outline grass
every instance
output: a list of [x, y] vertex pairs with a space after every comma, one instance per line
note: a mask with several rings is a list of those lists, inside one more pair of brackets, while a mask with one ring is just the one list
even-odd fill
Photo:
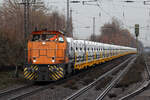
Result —
[[0, 89], [4, 89], [5, 88], [10, 87], [17, 84], [21, 84], [25, 83], [25, 80], [24, 80], [22, 72], [19, 72], [19, 76], [21, 77], [17, 78], [13, 77], [15, 76], [14, 73], [16, 72], [12, 71], [2, 71], [4, 72], [0, 72]]
[[143, 80], [142, 73], [143, 73], [145, 68], [145, 64], [144, 60], [143, 55], [142, 55], [138, 56], [138, 57], [133, 65], [124, 77], [119, 83], [116, 87], [116, 88], [119, 87], [127, 87], [131, 84], [139, 82]]

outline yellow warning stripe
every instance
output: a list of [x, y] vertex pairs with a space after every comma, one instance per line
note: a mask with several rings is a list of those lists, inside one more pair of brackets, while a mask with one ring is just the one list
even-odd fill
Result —
[[63, 77], [59, 72], [55, 72], [57, 73], [59, 77]]
[[60, 77], [55, 73], [54, 74], [59, 80]]
[[35, 66], [33, 68], [35, 71], [37, 67]]
[[32, 68], [33, 68], [33, 65], [29, 66]]
[[[63, 70], [61, 67], [57, 68], [57, 66], [50, 66], [49, 69], [51, 72], [49, 76], [51, 79], [56, 80], [57, 80], [63, 77], [64, 75], [63, 74]], [[58, 70], [55, 72], [53, 72], [53, 68], [54, 69]]]
[[49, 66], [53, 69], [55, 67], [53, 66]]
[[57, 80], [57, 78], [52, 71], [51, 71], [50, 75], [56, 80]]
[[62, 71], [64, 70], [60, 67], [58, 68]]
[[24, 71], [28, 70], [26, 69], [28, 68], [24, 68]]
[[[27, 71], [27, 68], [24, 69], [24, 74], [25, 78], [30, 80], [34, 78], [36, 75], [36, 73], [31, 73]], [[37, 70], [38, 67], [36, 66], [31, 65], [30, 68], [32, 68], [36, 70]]]
[[53, 80], [55, 80], [50, 74], [49, 77]]
[[24, 77], [28, 72], [27, 70], [25, 73], [24, 71]]
[[58, 71], [63, 75], [64, 73], [62, 71]]
[[30, 81], [31, 76], [35, 73], [32, 73], [28, 76], [28, 77]]
[[49, 68], [50, 72], [51, 71], [53, 70]]
[[[34, 67], [37, 72], [38, 69], [37, 64], [35, 67]], [[34, 78], [35, 76], [35, 80], [38, 76], [35, 72], [35, 74]]]
[[54, 80], [57, 80], [57, 76], [56, 78], [52, 73], [52, 77], [56, 79]]
[[56, 80], [55, 75], [53, 78], [52, 74], [53, 76], [53, 73], [49, 73], [49, 77], [54, 80]]
[[[25, 71], [24, 74], [25, 78], [28, 79], [29, 79], [32, 75], [32, 77], [33, 78], [32, 74], [33, 75], [35, 73], [31, 73], [27, 71], [26, 72], [27, 68], [25, 68], [24, 71]], [[33, 68], [33, 65], [30, 67]], [[30, 80], [31, 80], [31, 79], [30, 78]]]
[[57, 67], [55, 66], [53, 67], [57, 69]]
[[34, 74], [30, 79], [32, 80], [36, 75], [36, 73], [34, 73]]
[[[62, 78], [63, 77], [63, 72], [62, 72], [64, 70], [60, 67], [56, 69], [60, 69], [61, 71], [58, 70], [57, 73], [60, 73]], [[55, 67], [56, 68], [56, 66]], [[58, 72], [59, 71], [59, 72]]]
[[38, 76], [39, 75], [35, 76], [35, 79], [39, 78], [38, 77]]
[[47, 68], [49, 69], [50, 72], [51, 70], [51, 68]]
[[25, 78], [29, 79], [28, 78], [28, 75], [30, 75], [29, 71], [25, 76]]
[[31, 78], [29, 77], [31, 74], [30, 72], [27, 76], [27, 79]]
[[57, 80], [61, 78], [56, 74], [56, 73], [55, 71], [54, 75], [57, 79]]

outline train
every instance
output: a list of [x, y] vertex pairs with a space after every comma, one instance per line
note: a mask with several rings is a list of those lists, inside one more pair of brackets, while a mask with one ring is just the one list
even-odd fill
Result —
[[85, 40], [76, 40], [70, 37], [66, 37], [63, 32], [57, 31], [35, 31], [30, 34], [27, 45], [27, 59], [26, 63], [24, 67], [24, 77], [26, 80], [35, 81], [56, 81], [64, 78], [64, 77], [76, 72], [80, 70], [89, 68], [97, 64], [100, 64], [120, 57], [123, 56], [131, 54], [136, 54], [138, 49], [134, 48], [116, 45], [102, 43]]

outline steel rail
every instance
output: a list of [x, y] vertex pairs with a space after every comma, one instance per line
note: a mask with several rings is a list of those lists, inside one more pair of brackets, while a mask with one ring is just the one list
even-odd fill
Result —
[[131, 66], [132, 68], [131, 64], [132, 65], [136, 58], [136, 57], [129, 62], [131, 63], [128, 63], [127, 67], [122, 70], [124, 71], [120, 71], [119, 74], [120, 75], [117, 75], [114, 79], [103, 91], [97, 98], [96, 100], [102, 100], [107, 94], [119, 81], [126, 73], [130, 68]]
[[25, 92], [21, 94], [16, 95], [8, 99], [11, 100], [19, 100], [23, 98], [31, 95], [35, 93], [46, 89], [51, 87], [52, 86], [54, 85], [45, 85], [47, 86], [42, 86], [40, 87], [27, 92]]
[[136, 90], [129, 94], [120, 98], [119, 100], [126, 100], [132, 96], [134, 96], [138, 94], [139, 93], [140, 93], [145, 90], [145, 89], [148, 85], [149, 87], [150, 81], [147, 81], [143, 83], [141, 87], [140, 87]]
[[95, 85], [97, 82], [105, 77], [115, 71], [119, 68], [126, 63], [132, 58], [135, 56], [132, 56], [126, 60], [122, 63], [117, 66], [111, 70], [102, 75], [94, 81], [88, 85], [82, 88], [76, 92], [74, 93], [70, 96], [64, 99], [65, 100], [72, 100], [76, 98], [81, 95], [81, 94], [85, 92]]
[[[140, 86], [142, 87], [140, 87], [131, 93], [130, 93], [127, 95], [120, 98], [119, 100], [125, 100], [131, 97], [132, 96], [134, 96], [141, 92], [145, 90], [145, 88], [149, 86], [150, 82], [150, 80], [147, 80]], [[150, 71], [148, 67], [149, 67], [147, 63], [146, 58], [144, 59], [145, 61], [146, 69], [148, 73], [149, 79], [150, 79]]]
[[28, 84], [30, 85], [26, 85], [19, 87], [9, 90], [8, 90], [1, 92], [0, 93], [0, 97], [2, 97], [6, 95], [9, 95], [11, 93], [22, 90], [23, 89], [33, 86], [33, 84]]
[[146, 57], [145, 58], [145, 62], [146, 68], [148, 74], [149, 80], [150, 78], [150, 71], [149, 66], [147, 62]]

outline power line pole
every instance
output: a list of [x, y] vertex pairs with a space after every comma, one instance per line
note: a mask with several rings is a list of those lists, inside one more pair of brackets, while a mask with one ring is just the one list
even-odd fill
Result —
[[72, 29], [72, 24], [71, 26], [72, 22], [72, 9], [70, 9], [70, 17], [69, 24], [69, 28], [70, 36], [74, 37], [73, 36]]
[[69, 0], [67, 0], [67, 18], [66, 29], [66, 33], [68, 36], [69, 32], [69, 11], [70, 13], [69, 6]]
[[27, 49], [26, 51], [27, 47], [27, 39], [29, 32], [30, 25], [29, 27], [30, 23], [30, 20], [29, 22], [30, 18], [30, 12], [29, 14], [30, 9], [30, 5], [32, 4], [35, 4], [36, 2], [36, 0], [23, 0], [21, 1], [23, 2], [18, 4], [24, 5], [24, 47], [25, 51], [24, 58], [24, 62], [26, 65], [27, 61]]
[[139, 24], [135, 24], [135, 30], [136, 42], [137, 54], [139, 53], [138, 39], [139, 33]]
[[[27, 17], [26, 15], [27, 19], [27, 38], [30, 31], [30, 4], [32, 4], [28, 2], [31, 0], [27, 0], [27, 15], [26, 13]], [[34, 2], [35, 2], [35, 1], [34, 0]]]
[[30, 12], [29, 14], [30, 10], [30, 5], [37, 3], [36, 2], [36, 0], [22, 0], [22, 4], [21, 2], [20, 4], [24, 5], [24, 37], [26, 41], [27, 38], [29, 33], [30, 23]]
[[28, 18], [29, 14], [29, 0], [22, 0], [22, 3], [20, 3], [24, 5], [24, 47], [25, 51], [24, 58], [24, 62], [26, 65], [27, 61], [27, 50], [26, 52], [27, 46], [27, 38], [28, 34], [29, 30], [28, 32], [29, 28], [28, 30], [29, 26], [28, 27], [29, 23], [29, 16]]
[[[70, 23], [70, 3], [80, 3], [80, 1], [72, 0], [73, 1], [67, 0], [67, 17], [66, 21], [67, 19], [66, 24], [65, 30], [67, 35], [69, 35], [69, 31]], [[71, 11], [72, 11], [72, 10], [71, 9]]]
[[27, 35], [27, 0], [23, 0], [22, 4], [24, 5], [24, 38], [26, 41]]
[[93, 41], [95, 41], [95, 17], [93, 17]]

